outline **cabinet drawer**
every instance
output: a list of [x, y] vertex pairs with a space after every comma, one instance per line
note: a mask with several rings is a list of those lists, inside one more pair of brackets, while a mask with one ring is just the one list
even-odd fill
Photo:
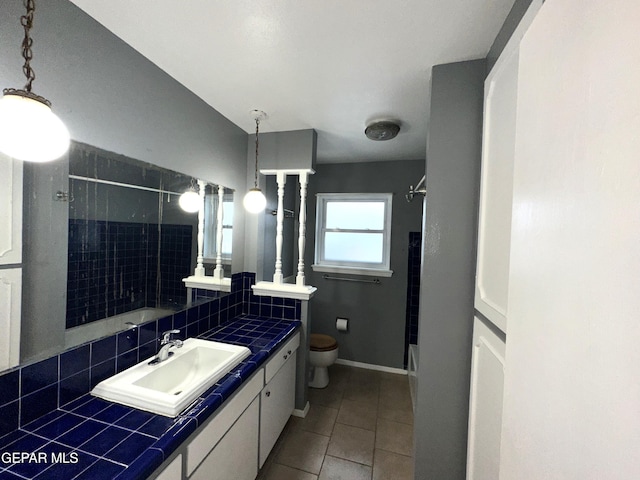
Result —
[[265, 383], [268, 383], [285, 363], [290, 356], [295, 354], [296, 351], [300, 344], [300, 333], [296, 333], [293, 337], [286, 342], [284, 346], [279, 349], [271, 358], [268, 362], [265, 368]]

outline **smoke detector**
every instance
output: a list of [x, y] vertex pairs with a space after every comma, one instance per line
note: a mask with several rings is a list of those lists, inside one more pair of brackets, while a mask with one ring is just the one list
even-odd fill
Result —
[[400, 130], [400, 125], [392, 121], [379, 121], [371, 124], [367, 126], [365, 130], [365, 134], [369, 139], [377, 141], [384, 141], [392, 139], [396, 137]]

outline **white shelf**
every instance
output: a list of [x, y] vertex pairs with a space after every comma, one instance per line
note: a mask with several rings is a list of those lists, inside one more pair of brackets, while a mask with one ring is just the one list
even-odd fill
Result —
[[262, 281], [252, 286], [253, 294], [260, 296], [266, 296], [288, 298], [303, 300], [308, 300], [313, 297], [318, 288], [308, 285], [304, 285], [302, 286], [294, 284], [280, 283]]
[[205, 290], [229, 292], [231, 291], [231, 278], [226, 278], [218, 279], [211, 276], [190, 276], [182, 280], [187, 288], [197, 288]]

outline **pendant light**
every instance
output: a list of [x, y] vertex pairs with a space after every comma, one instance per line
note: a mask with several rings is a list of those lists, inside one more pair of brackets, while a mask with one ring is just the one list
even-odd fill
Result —
[[23, 71], [27, 79], [24, 89], [5, 88], [0, 103], [0, 151], [13, 158], [26, 161], [43, 162], [54, 160], [60, 157], [68, 150], [70, 141], [69, 133], [64, 124], [51, 110], [51, 103], [47, 99], [32, 92], [32, 84], [35, 79], [35, 74], [29, 63], [33, 56], [31, 48], [34, 43], [30, 36], [35, 8], [35, 0], [25, 0], [26, 14], [21, 17], [21, 24], [24, 28], [24, 38], [22, 44], [22, 55], [24, 59]]
[[181, 208], [185, 211], [189, 213], [194, 213], [200, 211], [201, 203], [200, 196], [198, 192], [195, 187], [193, 178], [189, 187], [187, 191], [180, 195], [179, 200], [179, 204]]
[[259, 110], [252, 110], [251, 114], [255, 120], [256, 125], [255, 148], [255, 169], [254, 188], [250, 189], [243, 199], [244, 208], [250, 213], [259, 213], [265, 210], [266, 204], [266, 198], [262, 191], [258, 187], [258, 161], [259, 139], [259, 124], [262, 119], [266, 118], [266, 114]]

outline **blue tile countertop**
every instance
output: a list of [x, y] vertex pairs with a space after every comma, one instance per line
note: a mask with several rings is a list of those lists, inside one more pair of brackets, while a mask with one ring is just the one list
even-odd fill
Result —
[[274, 351], [298, 329], [300, 321], [270, 319], [253, 315], [241, 315], [229, 322], [202, 334], [199, 338], [221, 341], [249, 347], [252, 354], [199, 398], [177, 418], [168, 418], [103, 400], [87, 394], [3, 437], [0, 444], [0, 479], [74, 480], [145, 479], [200, 425], [256, 371]]

